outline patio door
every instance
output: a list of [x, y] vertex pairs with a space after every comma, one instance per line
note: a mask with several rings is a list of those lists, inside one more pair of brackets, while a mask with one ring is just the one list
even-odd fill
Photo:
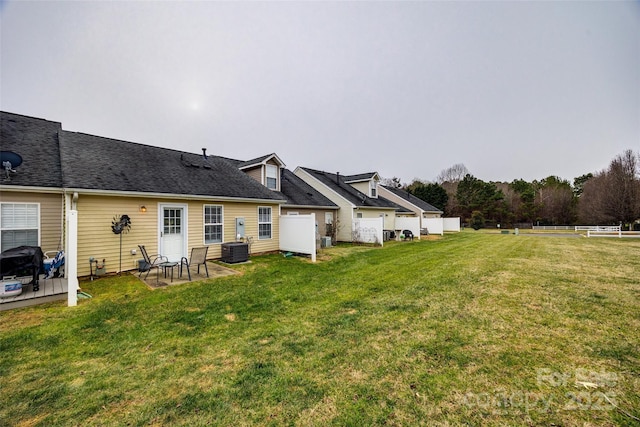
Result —
[[187, 222], [186, 218], [187, 209], [186, 205], [166, 204], [161, 204], [159, 210], [161, 214], [160, 217], [159, 232], [160, 236], [159, 241], [160, 242], [159, 249], [161, 255], [165, 256], [171, 261], [180, 261], [181, 257], [186, 256], [186, 240]]

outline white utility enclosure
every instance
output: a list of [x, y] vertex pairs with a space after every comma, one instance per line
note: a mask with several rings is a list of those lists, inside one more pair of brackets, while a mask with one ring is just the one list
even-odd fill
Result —
[[360, 218], [353, 221], [352, 230], [352, 238], [354, 242], [363, 243], [370, 243], [383, 245], [383, 236], [384, 218], [380, 217], [378, 218]]
[[280, 240], [280, 250], [297, 253], [311, 255], [311, 261], [316, 262], [316, 222], [315, 213], [307, 215], [288, 215], [280, 216], [279, 238]]
[[444, 223], [443, 218], [422, 218], [422, 226], [427, 229], [429, 234], [437, 234], [444, 235]]
[[460, 232], [461, 230], [460, 219], [459, 217], [454, 217], [450, 218], [443, 218], [443, 230], [446, 232]]

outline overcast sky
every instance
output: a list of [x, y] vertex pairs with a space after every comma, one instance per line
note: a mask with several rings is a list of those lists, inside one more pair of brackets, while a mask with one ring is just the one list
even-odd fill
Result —
[[205, 146], [211, 154], [247, 160], [275, 151], [291, 170], [301, 166], [348, 174], [377, 171], [385, 178], [434, 180], [440, 171], [463, 162], [474, 176], [484, 180], [540, 179], [553, 174], [568, 179], [605, 168], [611, 159], [626, 149], [640, 150], [640, 1], [452, 2], [403, 1], [353, 2], [195, 2], [10, 1], [1, 3], [1, 76], [0, 109], [61, 122], [64, 129], [198, 153]]

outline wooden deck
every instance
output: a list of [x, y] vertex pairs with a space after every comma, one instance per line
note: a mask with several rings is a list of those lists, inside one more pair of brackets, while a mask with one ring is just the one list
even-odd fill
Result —
[[42, 275], [39, 281], [40, 287], [39, 291], [35, 292], [32, 289], [32, 285], [25, 285], [30, 279], [22, 279], [23, 287], [22, 293], [16, 296], [4, 298], [0, 298], [0, 311], [8, 310], [16, 308], [25, 307], [49, 302], [67, 299], [68, 288], [68, 284], [67, 280], [63, 278], [43, 279]]

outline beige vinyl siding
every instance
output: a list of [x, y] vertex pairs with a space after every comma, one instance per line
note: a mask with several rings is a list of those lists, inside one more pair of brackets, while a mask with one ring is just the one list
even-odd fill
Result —
[[[138, 260], [142, 258], [137, 245], [144, 245], [150, 255], [157, 254], [158, 244], [159, 204], [164, 203], [182, 204], [187, 206], [187, 247], [185, 255], [189, 255], [193, 247], [204, 246], [204, 205], [223, 205], [223, 242], [235, 241], [235, 217], [244, 217], [246, 221], [246, 235], [253, 237], [252, 254], [279, 250], [279, 234], [278, 204], [261, 203], [260, 206], [271, 206], [273, 210], [273, 239], [258, 241], [258, 204], [251, 203], [168, 199], [143, 199], [132, 197], [118, 197], [80, 194], [78, 201], [78, 276], [86, 276], [90, 274], [88, 258], [93, 257], [101, 263], [105, 258], [107, 273], [117, 272], [119, 265], [119, 251], [120, 237], [112, 232], [111, 225], [115, 216], [126, 214], [131, 218], [131, 230], [122, 236], [122, 271], [136, 269]], [[209, 244], [208, 259], [216, 259], [221, 257], [221, 243]], [[143, 205], [147, 208], [143, 214], [138, 208]], [[132, 249], [136, 250], [136, 255], [131, 254]]]
[[382, 214], [384, 217], [384, 229], [391, 230], [395, 229], [395, 211], [391, 210], [365, 209], [356, 209], [356, 218], [358, 213], [362, 213], [362, 218], [379, 218]]
[[[244, 169], [243, 172], [244, 172], [258, 182], [265, 186], [267, 185], [266, 176], [266, 166], [262, 164], [257, 167], [250, 169]], [[273, 159], [266, 162], [266, 164], [278, 167], [277, 180], [277, 186], [276, 191], [281, 191], [280, 167], [279, 163]]]
[[361, 192], [369, 197], [370, 195], [369, 193], [370, 189], [369, 184], [370, 186], [369, 181], [364, 181], [366, 182], [360, 182], [350, 183], [349, 185]]
[[247, 170], [243, 170], [243, 173], [244, 172], [252, 178], [261, 184], [263, 184], [263, 177], [262, 166], [260, 166], [255, 168]]
[[326, 230], [325, 217], [325, 213], [330, 212], [333, 214], [334, 222], [337, 215], [337, 210], [330, 210], [303, 208], [287, 208], [283, 207], [282, 210], [281, 215], [288, 215], [289, 212], [297, 212], [301, 215], [308, 215], [314, 213], [316, 218], [316, 222], [318, 226], [318, 232], [320, 236], [327, 236]]
[[[223, 206], [223, 243], [236, 241], [236, 218], [245, 218], [245, 231], [246, 237], [252, 237], [251, 251], [253, 254], [280, 250], [278, 237], [279, 229], [278, 204], [259, 203], [261, 204], [233, 202], [207, 202], [193, 201], [189, 203], [188, 214], [188, 245], [189, 254], [192, 247], [204, 246], [204, 205], [211, 204]], [[258, 240], [258, 206], [272, 206], [272, 239], [266, 240]], [[208, 258], [217, 259], [221, 257], [221, 243], [209, 244]]]
[[42, 193], [20, 192], [7, 191], [3, 190], [0, 197], [0, 201], [4, 203], [35, 203], [39, 204], [40, 225], [40, 246], [44, 252], [60, 250], [64, 248], [64, 237], [63, 233], [64, 215], [64, 197], [62, 193], [57, 194], [53, 193]]
[[[114, 217], [126, 214], [131, 218], [131, 227], [129, 232], [122, 234], [122, 269], [125, 271], [137, 268], [137, 259], [143, 259], [137, 245], [144, 245], [150, 255], [156, 254], [158, 250], [157, 231], [157, 204], [153, 200], [124, 197], [110, 197], [80, 194], [77, 202], [78, 218], [78, 255], [77, 260], [78, 276], [86, 276], [90, 275], [89, 260], [92, 256], [102, 264], [103, 258], [106, 262], [106, 272], [111, 273], [117, 272], [119, 267], [120, 247], [120, 236], [113, 233], [111, 227]], [[142, 204], [148, 209], [143, 213], [138, 210]], [[130, 253], [133, 249], [137, 252], [134, 256]]]

